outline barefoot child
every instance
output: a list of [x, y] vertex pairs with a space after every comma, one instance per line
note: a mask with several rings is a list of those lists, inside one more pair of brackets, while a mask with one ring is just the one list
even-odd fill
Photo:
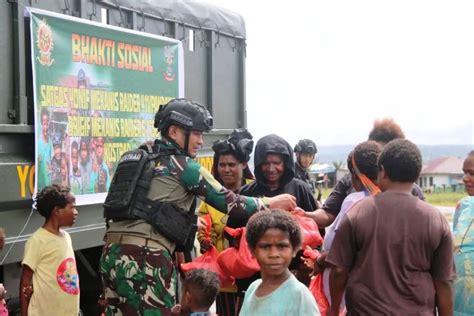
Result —
[[240, 313], [241, 316], [250, 315], [254, 316], [283, 315], [289, 316], [310, 315], [320, 315], [315, 300], [309, 290], [292, 275], [288, 268], [292, 259], [296, 255], [301, 243], [301, 234], [298, 224], [290, 215], [282, 211], [262, 211], [252, 216], [247, 224], [247, 242], [252, 253], [261, 267], [261, 279], [254, 281], [246, 291], [243, 306]]
[[[35, 232], [26, 243], [24, 257], [22, 263], [22, 272], [20, 286], [21, 315], [77, 316], [79, 312], [79, 283], [75, 259], [70, 236], [62, 227], [69, 227], [73, 225], [78, 214], [75, 204], [75, 197], [68, 188], [57, 184], [43, 188], [34, 199], [36, 209], [45, 219], [45, 224]], [[29, 290], [32, 284], [33, 292], [30, 299]]]

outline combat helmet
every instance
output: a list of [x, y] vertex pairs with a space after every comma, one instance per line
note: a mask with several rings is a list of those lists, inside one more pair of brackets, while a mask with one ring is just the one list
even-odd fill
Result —
[[295, 145], [294, 150], [294, 152], [297, 153], [311, 154], [315, 154], [317, 153], [317, 149], [316, 145], [312, 140], [308, 139], [302, 139]]
[[160, 132], [166, 131], [170, 125], [176, 125], [181, 127], [187, 131], [195, 130], [205, 132], [212, 130], [212, 117], [207, 109], [201, 104], [182, 98], [177, 98], [169, 101], [167, 104], [161, 105], [155, 116], [154, 125]]

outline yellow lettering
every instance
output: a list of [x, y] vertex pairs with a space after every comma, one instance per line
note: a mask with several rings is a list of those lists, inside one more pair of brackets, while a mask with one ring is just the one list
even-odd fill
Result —
[[23, 166], [23, 169], [21, 165], [18, 165], [17, 168], [18, 177], [20, 182], [20, 196], [23, 198], [27, 197], [26, 196], [26, 183], [29, 167], [28, 165]]
[[117, 54], [118, 52], [118, 62], [117, 67], [120, 68], [124, 68], [124, 56], [122, 51], [124, 46], [124, 43], [120, 42], [119, 44], [118, 42]]
[[[90, 56], [89, 63], [101, 65], [98, 63], [97, 44], [97, 38], [93, 37], [91, 38], [90, 49]], [[101, 41], [100, 39], [99, 41]]]
[[34, 165], [30, 168], [29, 179], [29, 184], [30, 194], [33, 194], [34, 190], [34, 186], [35, 170], [35, 165]]
[[91, 119], [90, 117], [76, 116], [71, 116], [69, 117], [68, 128], [68, 134], [71, 136], [89, 136], [90, 131]]
[[80, 40], [80, 36], [78, 34], [74, 33], [72, 35], [71, 41], [72, 47], [72, 58], [73, 62], [80, 62], [81, 60]]
[[213, 158], [214, 157], [198, 157], [197, 160], [201, 166], [205, 168], [209, 171], [212, 172]]
[[89, 63], [89, 49], [90, 37], [88, 36], [82, 36], [81, 39], [81, 59], [80, 61], [82, 62]]
[[118, 161], [123, 153], [132, 149], [132, 144], [128, 143], [106, 143], [104, 146], [104, 154], [105, 152], [104, 160], [108, 161], [109, 162], [114, 162]]

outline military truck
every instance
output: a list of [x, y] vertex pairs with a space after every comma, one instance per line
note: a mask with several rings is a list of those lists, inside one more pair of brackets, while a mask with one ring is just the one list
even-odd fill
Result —
[[[245, 96], [245, 55], [246, 35], [244, 21], [240, 15], [195, 1], [142, 0], [9, 0], [0, 2], [0, 68], [2, 72], [0, 83], [0, 177], [4, 182], [0, 195], [0, 224], [7, 232], [6, 246], [0, 256], [0, 280], [8, 290], [9, 306], [13, 306], [17, 296], [24, 245], [33, 232], [42, 225], [44, 218], [32, 211], [32, 195], [35, 190], [35, 145], [34, 106], [29, 18], [25, 12], [27, 7], [35, 8], [137, 31], [178, 39], [182, 43], [184, 54], [184, 96], [207, 106], [214, 118], [214, 130], [205, 137], [205, 144], [200, 157], [202, 164], [208, 167], [212, 164], [210, 144], [216, 139], [226, 137], [232, 129], [246, 126]], [[105, 226], [101, 203], [78, 206], [79, 217], [74, 227], [67, 229], [72, 236], [81, 283], [81, 308], [85, 315], [93, 315], [97, 312], [90, 306], [95, 306], [100, 289], [100, 283], [97, 272]]]

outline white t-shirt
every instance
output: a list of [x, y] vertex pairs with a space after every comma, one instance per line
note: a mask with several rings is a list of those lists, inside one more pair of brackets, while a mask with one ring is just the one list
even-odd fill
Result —
[[68, 233], [61, 230], [64, 236], [58, 236], [49, 232], [43, 228], [39, 228], [30, 238], [26, 243], [24, 257], [22, 263], [32, 269], [33, 273], [33, 293], [28, 308], [28, 316], [42, 316], [46, 315], [51, 316], [77, 316], [79, 312], [79, 279], [71, 239]]
[[315, 299], [307, 287], [301, 283], [291, 274], [289, 278], [270, 294], [260, 297], [254, 294], [262, 282], [260, 278], [251, 284], [246, 292], [242, 308], [239, 315], [242, 316], [267, 316], [274, 315], [297, 316], [303, 315], [314, 316], [320, 315]]

